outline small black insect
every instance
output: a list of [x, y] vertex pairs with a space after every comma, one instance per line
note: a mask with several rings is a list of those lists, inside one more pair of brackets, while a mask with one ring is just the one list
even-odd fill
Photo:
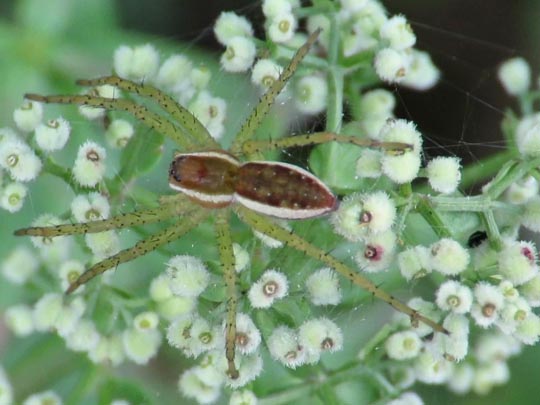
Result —
[[476, 232], [472, 233], [468, 239], [467, 245], [469, 248], [473, 248], [477, 247], [483, 243], [484, 241], [488, 239], [488, 237], [487, 232], [483, 231], [474, 231]]

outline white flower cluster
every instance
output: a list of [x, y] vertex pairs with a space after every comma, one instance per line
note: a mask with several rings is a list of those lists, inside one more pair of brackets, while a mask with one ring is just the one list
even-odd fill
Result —
[[[413, 48], [416, 42], [416, 37], [405, 17], [401, 15], [388, 17], [382, 5], [376, 0], [364, 1], [341, 1], [336, 16], [340, 32], [339, 39], [343, 57], [354, 59], [355, 55], [368, 50], [377, 50], [373, 63], [375, 71], [382, 81], [396, 83], [418, 90], [426, 90], [434, 86], [439, 78], [439, 72], [428, 54]], [[275, 45], [272, 58], [265, 57], [256, 61], [258, 40], [254, 36], [253, 27], [247, 19], [232, 12], [223, 12], [216, 21], [214, 31], [217, 39], [226, 49], [221, 58], [221, 64], [224, 70], [231, 72], [247, 72], [251, 67], [252, 81], [264, 91], [277, 79], [282, 70], [280, 62], [286, 52], [280, 53], [280, 49], [295, 48], [304, 41], [306, 35], [297, 29], [302, 25], [299, 19], [300, 3], [296, 0], [263, 0], [262, 9], [264, 15], [267, 40]], [[293, 98], [299, 111], [306, 114], [318, 114], [326, 108], [328, 93], [328, 85], [324, 72], [315, 70], [311, 72], [298, 72], [294, 81]], [[325, 14], [310, 14], [305, 23], [309, 33], [319, 28], [323, 29], [317, 45], [324, 51], [329, 51], [331, 19]], [[375, 118], [370, 118], [368, 123], [375, 124]]]
[[[446, 384], [450, 390], [462, 394], [473, 391], [479, 394], [486, 394], [495, 386], [506, 383], [510, 377], [506, 360], [520, 352], [522, 345], [532, 345], [540, 341], [540, 317], [533, 312], [533, 308], [540, 306], [540, 274], [537, 263], [537, 253], [535, 244], [506, 238], [502, 247], [496, 250], [485, 241], [469, 250], [453, 239], [443, 238], [428, 247], [414, 246], [398, 253], [398, 262], [401, 273], [408, 280], [420, 278], [431, 272], [437, 272], [448, 278], [441, 283], [436, 293], [435, 304], [416, 298], [408, 302], [409, 306], [435, 321], [441, 320], [449, 335], [438, 333], [427, 339], [432, 330], [424, 325], [412, 326], [410, 319], [402, 314], [396, 315], [396, 326], [399, 330], [386, 339], [385, 346], [388, 357], [408, 365], [413, 372], [410, 384], [416, 380], [428, 384]], [[473, 326], [476, 333], [470, 334]]]
[[356, 262], [363, 271], [370, 272], [377, 272], [387, 269], [395, 258], [396, 236], [392, 229], [396, 216], [396, 209], [394, 201], [383, 191], [377, 191], [372, 193], [354, 193], [344, 199], [337, 210], [332, 214], [331, 219], [335, 232], [354, 242], [359, 242], [358, 251], [355, 257]]
[[[219, 139], [225, 132], [226, 104], [224, 99], [214, 96], [207, 88], [211, 78], [211, 71], [204, 66], [197, 66], [186, 56], [182, 54], [171, 55], [160, 64], [160, 56], [157, 50], [150, 44], [133, 47], [121, 46], [114, 53], [114, 70], [121, 77], [139, 82], [147, 82], [170, 94], [182, 105], [192, 112], [195, 117], [203, 124], [215, 139]], [[133, 134], [133, 129], [130, 124], [122, 120], [112, 121], [107, 132], [108, 143], [118, 148], [124, 146]]]

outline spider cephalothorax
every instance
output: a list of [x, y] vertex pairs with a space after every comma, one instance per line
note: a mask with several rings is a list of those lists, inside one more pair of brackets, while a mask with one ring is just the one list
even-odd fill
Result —
[[[139, 119], [152, 129], [169, 137], [185, 151], [176, 154], [169, 170], [169, 185], [182, 193], [160, 199], [160, 206], [118, 215], [109, 219], [47, 227], [35, 227], [18, 230], [15, 234], [50, 238], [54, 236], [91, 233], [170, 220], [176, 220], [173, 224], [141, 241], [134, 246], [105, 259], [89, 268], [68, 287], [67, 294], [72, 292], [99, 274], [158, 248], [179, 238], [200, 224], [211, 214], [215, 215], [214, 223], [227, 292], [226, 343], [226, 355], [229, 375], [233, 378], [239, 377], [235, 362], [237, 296], [235, 264], [229, 220], [230, 209], [246, 224], [255, 230], [324, 263], [352, 282], [409, 316], [413, 325], [422, 321], [438, 332], [446, 332], [444, 328], [401, 302], [353, 269], [292, 231], [286, 229], [269, 218], [300, 219], [317, 217], [332, 211], [338, 206], [336, 197], [325, 184], [312, 174], [303, 169], [289, 164], [256, 160], [261, 153], [268, 150], [338, 141], [365, 147], [381, 147], [390, 152], [409, 150], [412, 146], [396, 142], [384, 143], [326, 132], [295, 136], [278, 140], [260, 141], [252, 139], [262, 120], [287, 82], [319, 35], [318, 29], [299, 50], [280, 76], [263, 96], [236, 136], [229, 152], [222, 150], [203, 125], [187, 110], [170, 97], [152, 86], [140, 84], [115, 76], [104, 77], [92, 80], [79, 80], [79, 84], [87, 86], [111, 85], [121, 90], [150, 98], [158, 104], [167, 115], [158, 114], [128, 99], [99, 97], [95, 95], [44, 96], [29, 94], [28, 99], [42, 102], [86, 105], [111, 110], [124, 110]], [[236, 156], [247, 158], [242, 163]]]

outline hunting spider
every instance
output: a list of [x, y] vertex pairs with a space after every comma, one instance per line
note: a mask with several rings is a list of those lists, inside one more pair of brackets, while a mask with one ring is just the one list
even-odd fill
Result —
[[409, 145], [394, 143], [383, 143], [326, 132], [299, 135], [277, 140], [253, 140], [254, 135], [278, 95], [318, 37], [319, 31], [315, 31], [297, 52], [279, 77], [262, 97], [237, 134], [229, 151], [223, 150], [206, 129], [192, 114], [167, 95], [152, 86], [137, 83], [114, 76], [78, 81], [78, 85], [89, 86], [111, 85], [125, 92], [147, 97], [158, 104], [172, 119], [167, 118], [127, 99], [105, 98], [94, 95], [64, 95], [46, 96], [27, 94], [25, 98], [41, 102], [84, 105], [128, 112], [152, 129], [170, 138], [183, 150], [175, 155], [169, 171], [169, 186], [182, 193], [162, 198], [158, 208], [143, 209], [115, 216], [110, 219], [45, 227], [34, 227], [18, 230], [15, 234], [49, 238], [64, 235], [93, 233], [176, 219], [171, 226], [92, 266], [69, 285], [67, 295], [103, 272], [154, 250], [179, 238], [213, 215], [219, 253], [227, 290], [226, 338], [225, 349], [229, 377], [238, 378], [235, 362], [237, 290], [235, 266], [229, 217], [232, 211], [243, 222], [253, 229], [326, 264], [347, 279], [410, 317], [413, 324], [423, 322], [437, 331], [446, 332], [441, 326], [399, 301], [353, 269], [318, 247], [273, 221], [271, 217], [295, 220], [318, 217], [335, 210], [338, 204], [336, 196], [314, 175], [298, 167], [289, 164], [256, 160], [266, 151], [298, 146], [319, 144], [335, 141], [366, 147], [378, 147], [397, 154]]

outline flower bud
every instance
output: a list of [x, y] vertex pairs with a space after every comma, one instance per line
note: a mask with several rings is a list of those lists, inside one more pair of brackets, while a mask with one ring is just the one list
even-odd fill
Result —
[[444, 194], [449, 194], [454, 192], [458, 187], [461, 177], [459, 158], [451, 157], [436, 157], [429, 162], [426, 169], [429, 183], [434, 190]]
[[530, 66], [524, 58], [516, 57], [506, 61], [499, 67], [498, 76], [501, 83], [508, 94], [516, 96], [524, 93], [530, 88], [531, 74]]
[[22, 106], [14, 111], [13, 115], [13, 119], [18, 129], [24, 132], [30, 132], [34, 130], [41, 123], [43, 116], [43, 104], [38, 102], [27, 100]]
[[323, 268], [310, 275], [306, 281], [306, 286], [311, 302], [315, 305], [336, 305], [340, 303], [342, 298], [339, 280], [334, 270], [330, 268]]
[[49, 120], [47, 123], [38, 125], [35, 131], [35, 138], [38, 145], [42, 150], [49, 152], [62, 149], [68, 141], [71, 131], [71, 127], [68, 121], [61, 117], [53, 120]]
[[114, 53], [114, 71], [121, 77], [128, 79], [140, 81], [145, 80], [147, 81], [152, 79], [157, 75], [159, 64], [159, 55], [157, 50], [149, 44], [134, 47], [130, 47], [123, 45], [116, 49]]
[[264, 272], [260, 278], [252, 285], [248, 293], [248, 298], [250, 303], [253, 308], [269, 308], [274, 302], [276, 300], [284, 298], [288, 293], [288, 281], [286, 276], [281, 272], [271, 269]]
[[210, 275], [204, 263], [198, 258], [191, 256], [179, 256], [172, 257], [167, 263], [166, 273], [169, 281], [169, 286], [173, 294], [185, 297], [197, 297], [205, 290], [209, 283]]
[[222, 12], [219, 16], [214, 26], [214, 32], [218, 41], [223, 45], [227, 46], [233, 37], [249, 37], [253, 36], [253, 29], [250, 22], [245, 17], [237, 15], [233, 12]]
[[72, 172], [75, 180], [79, 184], [84, 187], [95, 187], [104, 177], [106, 166], [105, 168], [106, 149], [92, 141], [87, 141], [80, 146], [77, 155]]
[[245, 72], [250, 68], [254, 61], [256, 54], [256, 47], [252, 39], [241, 36], [236, 36], [228, 40], [226, 51], [222, 55], [220, 59], [221, 65], [225, 71], [232, 72]]

